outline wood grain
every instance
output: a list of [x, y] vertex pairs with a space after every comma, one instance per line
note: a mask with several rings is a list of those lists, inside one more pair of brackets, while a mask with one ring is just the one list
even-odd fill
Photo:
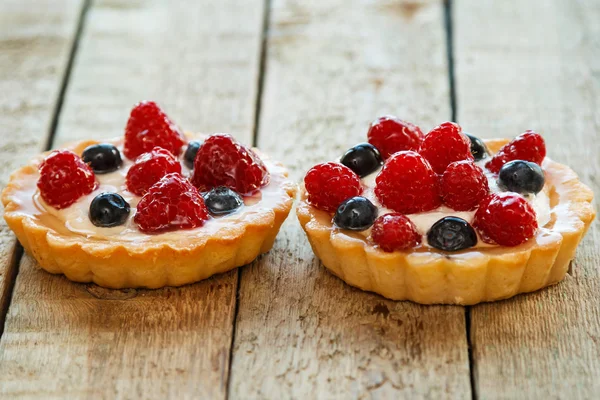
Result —
[[[600, 3], [593, 1], [559, 1], [498, 2], [489, 0], [472, 2], [458, 0], [456, 4], [454, 23], [456, 27], [455, 50], [458, 108], [458, 120], [466, 130], [482, 137], [512, 137], [527, 129], [536, 129], [544, 133], [550, 157], [571, 166], [596, 193], [600, 193], [600, 145], [598, 132], [600, 121], [600, 28], [597, 22], [600, 18]], [[471, 339], [473, 343], [476, 390], [480, 398], [596, 398], [600, 392], [600, 310], [598, 299], [600, 291], [600, 252], [596, 243], [600, 240], [599, 224], [597, 220], [580, 246], [570, 274], [561, 284], [534, 294], [519, 296], [511, 300], [477, 306], [472, 309]]]
[[[4, 187], [11, 172], [45, 147], [61, 86], [75, 34], [82, 1], [78, 0], [64, 1], [59, 5], [50, 0], [43, 1], [25, 0], [8, 0], [0, 3], [0, 96], [0, 151], [2, 158], [0, 165], [0, 188]], [[9, 294], [20, 253], [15, 251], [16, 240], [2, 219], [0, 223], [0, 314], [6, 310]], [[4, 314], [0, 318], [0, 327], [4, 323]], [[0, 212], [4, 212], [1, 204]]]
[[[237, 279], [236, 271], [197, 284], [175, 289], [110, 291], [91, 285], [76, 284], [37, 269], [30, 257], [25, 257], [15, 287], [0, 348], [0, 391], [6, 396], [77, 398], [225, 398]], [[171, 117], [185, 129], [205, 132], [230, 131], [247, 143], [252, 137], [263, 15], [263, 0], [229, 0], [217, 2], [99, 0], [94, 2], [88, 14], [58, 128], [56, 144], [87, 138], [106, 138], [122, 135], [130, 108], [141, 99], [153, 99], [162, 104]]]
[[[394, 302], [350, 287], [323, 269], [315, 258], [296, 219], [289, 218], [272, 253], [242, 271], [230, 386], [231, 398], [466, 398], [470, 396], [469, 371], [463, 307], [426, 307], [404, 302]], [[266, 74], [258, 144], [274, 156], [285, 160], [295, 178], [300, 179], [311, 165], [337, 157], [356, 142], [365, 141], [368, 123], [381, 114], [392, 113], [416, 122], [426, 130], [450, 117], [441, 1], [308, 1], [274, 0], [267, 51]]]

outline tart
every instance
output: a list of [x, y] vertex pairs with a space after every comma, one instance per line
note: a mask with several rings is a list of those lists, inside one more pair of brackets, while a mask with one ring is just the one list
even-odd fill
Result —
[[184, 135], [154, 102], [141, 102], [133, 108], [125, 132], [125, 136], [102, 142], [91, 140], [75, 143], [62, 149], [42, 154], [14, 173], [2, 194], [5, 219], [27, 252], [31, 254], [43, 269], [54, 274], [64, 274], [68, 279], [79, 282], [92, 282], [108, 288], [157, 288], [192, 283], [249, 263], [259, 255], [270, 250], [281, 225], [291, 209], [297, 186], [288, 180], [286, 168], [254, 149], [247, 148], [228, 135]]
[[542, 136], [529, 130], [513, 139], [483, 140], [464, 133], [458, 124], [443, 123], [425, 136], [416, 125], [391, 117], [382, 117], [371, 124], [368, 136], [369, 140], [350, 149], [339, 161], [320, 164], [308, 171], [300, 190], [297, 215], [315, 254], [327, 269], [350, 285], [395, 300], [408, 300], [423, 304], [454, 304], [469, 305], [509, 298], [518, 294], [535, 291], [562, 281], [578, 246], [595, 216], [592, 192], [570, 168], [548, 158]]

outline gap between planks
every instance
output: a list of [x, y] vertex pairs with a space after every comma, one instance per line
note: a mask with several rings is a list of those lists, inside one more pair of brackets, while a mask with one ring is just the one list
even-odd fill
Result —
[[[527, 129], [540, 130], [545, 137], [549, 156], [569, 166], [597, 195], [600, 191], [597, 178], [599, 174], [598, 107], [600, 96], [598, 73], [598, 21], [600, 6], [595, 0], [580, 0], [576, 2], [548, 1], [540, 0], [520, 3], [483, 0], [478, 2], [454, 1], [455, 29], [455, 65], [457, 81], [459, 119], [467, 129], [484, 137], [512, 137]], [[481, 304], [471, 308], [471, 331], [477, 390], [482, 398], [596, 398], [600, 390], [600, 327], [597, 303], [600, 281], [597, 268], [600, 258], [597, 243], [599, 228], [597, 219], [579, 246], [573, 264], [573, 271], [558, 285], [498, 302]], [[481, 35], [481, 32], [495, 32], [495, 35]]]
[[446, 36], [447, 59], [448, 69], [449, 91], [449, 95], [451, 115], [451, 121], [456, 122], [457, 110], [457, 104], [455, 80], [454, 57], [454, 46], [453, 11], [453, 0], [444, 0], [444, 24]]
[[[449, 96], [451, 115], [451, 121], [457, 122], [457, 103], [456, 80], [454, 60], [454, 27], [453, 4], [453, 0], [444, 0], [444, 23], [446, 38], [448, 72], [449, 90]], [[465, 306], [465, 332], [468, 352], [469, 372], [469, 377], [471, 389], [471, 399], [476, 400], [478, 397], [476, 382], [476, 367], [473, 354], [473, 346], [471, 334], [471, 306]]]
[[[471, 397], [464, 323], [465, 316], [463, 307], [425, 307], [403, 302], [394, 302], [351, 288], [320, 267], [307, 245], [305, 236], [292, 216], [280, 233], [280, 240], [269, 256], [243, 269], [236, 325], [237, 332], [229, 384], [231, 398], [268, 397], [278, 398], [314, 396], [316, 390], [325, 397], [387, 396], [435, 397], [440, 394]], [[293, 177], [298, 179], [307, 167], [340, 152], [355, 139], [363, 139], [365, 126], [374, 115], [393, 111], [427, 124], [438, 123], [450, 115], [444, 27], [443, 2], [345, 2], [324, 3], [315, 1], [300, 3], [278, 1], [272, 9], [259, 141], [264, 151], [275, 157], [284, 157]], [[410, 40], [385, 40], [384, 34], [398, 38], [409, 37], [418, 33], [422, 40], [419, 48], [410, 46]], [[416, 74], [412, 66], [424, 61], [430, 68], [417, 69], [424, 74]], [[434, 335], [445, 328], [443, 339]], [[282, 136], [288, 139], [277, 143], [273, 139]], [[430, 380], [431, 385], [422, 385], [423, 379]]]
[[[205, 397], [226, 397], [230, 338], [236, 291], [236, 273], [222, 275], [185, 288], [138, 292], [136, 301], [113, 300], [90, 293], [90, 288], [35, 270], [30, 257], [23, 257], [24, 263], [15, 284], [14, 297], [7, 314], [7, 326], [0, 353], [5, 358], [4, 367], [18, 373], [25, 371], [18, 380], [12, 374], [4, 374], [7, 383], [1, 390], [14, 393], [26, 386], [28, 392], [73, 394], [82, 392], [101, 394], [110, 391], [126, 396], [161, 396], [205, 393]], [[182, 126], [195, 127], [203, 132], [230, 131], [245, 143], [252, 143], [252, 125], [254, 118], [263, 18], [263, 0], [225, 1], [214, 7], [191, 1], [187, 5], [162, 2], [140, 3], [130, 7], [127, 1], [102, 0], [92, 4], [65, 93], [64, 105], [58, 116], [54, 145], [89, 137], [104, 138], [121, 128], [125, 108], [144, 97], [157, 98], [170, 105], [168, 110]], [[26, 314], [30, 310], [27, 286], [32, 284], [54, 302], [40, 302], [44, 309], [35, 316], [34, 336], [39, 332], [57, 334], [50, 343], [43, 341], [26, 354], [19, 355], [18, 346], [28, 346], [29, 338], [18, 334], [23, 325], [31, 321]], [[63, 312], [69, 313], [67, 320], [73, 323], [54, 331], [53, 318]], [[88, 305], [92, 307], [106, 320], [89, 319]], [[58, 364], [66, 373], [50, 377], [44, 373], [55, 369]], [[133, 324], [127, 324], [130, 313], [145, 317]], [[150, 27], [158, 25], [173, 34], [165, 36]], [[174, 351], [163, 351], [165, 335]], [[39, 362], [40, 354], [46, 364], [55, 364], [44, 371]], [[157, 314], [146, 312], [149, 302], [157, 308]], [[115, 336], [88, 334], [98, 330]], [[189, 51], [199, 43], [204, 51]], [[132, 56], [129, 48], [142, 43]], [[103, 369], [90, 368], [95, 362], [103, 365]], [[163, 51], [164, 57], [155, 59], [156, 52]], [[58, 93], [62, 69], [56, 79]], [[200, 102], [196, 108], [190, 109], [190, 102]], [[153, 68], [138, 68], [151, 62]], [[141, 26], [149, 27], [148, 32], [136, 28]], [[198, 19], [207, 23], [186, 23]], [[98, 111], [90, 117], [86, 115], [91, 110]], [[46, 378], [54, 382], [50, 386], [45, 383]], [[199, 68], [184, 68], [185, 63]], [[181, 59], [182, 63], [173, 63], [172, 59]], [[199, 370], [204, 378], [198, 382]], [[78, 19], [72, 18], [74, 29]], [[124, 314], [114, 311], [128, 309]], [[112, 35], [105, 35], [109, 27]]]
[[[257, 86], [252, 134], [252, 147], [258, 146], [258, 139], [260, 123], [260, 116], [262, 101], [262, 97], [264, 86], [264, 77], [266, 69], [266, 60], [270, 22], [271, 0], [264, 0], [264, 4], [260, 49], [258, 78], [257, 79]], [[230, 399], [231, 366], [233, 358], [234, 348], [236, 337], [236, 325], [238, 318], [241, 283], [242, 275], [241, 270], [242, 266], [236, 269], [236, 277], [235, 300], [231, 330], [231, 339], [229, 351], [227, 376], [225, 386], [226, 386], [225, 399]], [[259, 258], [264, 257], [261, 254]], [[255, 259], [251, 264], [257, 261]]]
[[83, 31], [87, 15], [91, 5], [92, 0], [84, 0], [79, 17], [74, 39], [70, 50], [69, 57], [65, 70], [53, 115], [45, 149], [47, 151], [52, 149], [53, 144], [61, 112], [63, 107], [65, 95], [68, 87], [75, 58]]
[[[92, 0], [84, 0], [78, 18], [77, 25], [73, 41], [70, 49], [66, 67], [62, 78], [58, 95], [55, 103], [55, 107], [53, 111], [46, 142], [43, 148], [45, 152], [52, 148], [54, 138], [63, 104], [64, 98], [71, 74], [74, 59], [78, 48], [81, 35], [83, 31], [87, 14]], [[5, 289], [0, 300], [0, 340], [4, 332], [6, 317], [12, 299], [16, 278], [19, 272], [19, 268], [24, 252], [22, 245], [16, 241], [9, 265], [6, 270], [5, 279]]]

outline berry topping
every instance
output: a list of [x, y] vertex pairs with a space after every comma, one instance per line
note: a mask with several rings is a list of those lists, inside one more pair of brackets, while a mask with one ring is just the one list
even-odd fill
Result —
[[500, 149], [496, 155], [485, 165], [489, 170], [495, 173], [499, 172], [502, 166], [509, 161], [516, 160], [521, 160], [533, 162], [541, 166], [541, 164], [546, 155], [546, 151], [544, 139], [538, 134], [530, 130], [518, 136], [509, 143]]
[[419, 127], [411, 123], [404, 121], [392, 116], [385, 116], [379, 118], [371, 124], [368, 133], [368, 142], [375, 146], [380, 152], [382, 156], [386, 159], [396, 152], [406, 150], [418, 150], [424, 137], [422, 132]]
[[355, 196], [361, 195], [362, 190], [359, 177], [350, 169], [342, 164], [331, 162], [316, 165], [309, 170], [304, 179], [305, 186], [308, 194], [308, 202], [315, 207], [322, 210], [330, 212], [335, 212], [343, 201]]
[[438, 177], [431, 168], [430, 164], [419, 154], [413, 151], [402, 151], [396, 153], [389, 158], [376, 178], [375, 193], [382, 205], [402, 214], [409, 214], [427, 211], [437, 208], [441, 205]]
[[177, 229], [190, 229], [202, 226], [209, 217], [208, 211], [201, 195], [193, 185], [178, 173], [172, 173], [165, 176], [148, 190], [138, 204], [134, 220], [138, 225], [141, 231], [147, 233], [153, 233]]
[[473, 156], [471, 153], [471, 143], [467, 137], [462, 133], [462, 129], [458, 124], [450, 122], [445, 122], [431, 130], [425, 137], [421, 146], [419, 152], [430, 164], [434, 171], [438, 174], [443, 174], [447, 166], [452, 162], [464, 160], [473, 160]]
[[185, 164], [189, 169], [193, 169], [196, 156], [201, 145], [201, 142], [197, 141], [192, 141], [188, 143], [188, 144], [184, 154], [184, 160]]
[[151, 151], [155, 146], [159, 146], [178, 156], [182, 147], [185, 143], [185, 139], [178, 128], [155, 102], [147, 101], [143, 101], [134, 106], [130, 114], [125, 130], [124, 152], [125, 156], [132, 160], [143, 153]]
[[440, 219], [432, 226], [427, 234], [428, 244], [437, 249], [445, 251], [457, 251], [472, 247], [477, 244], [477, 236], [475, 231], [469, 223], [463, 219], [451, 216]]
[[94, 172], [81, 158], [71, 151], [64, 150], [51, 152], [41, 164], [39, 168], [40, 177], [37, 184], [42, 198], [49, 205], [58, 209], [63, 209], [75, 203], [79, 198], [92, 192], [97, 186]]
[[470, 141], [470, 150], [473, 157], [475, 161], [481, 160], [489, 156], [489, 151], [483, 140], [475, 136], [464, 133]]
[[480, 234], [485, 243], [495, 243], [502, 246], [516, 246], [526, 241], [535, 235], [538, 225], [536, 219], [536, 213], [530, 204], [520, 194], [509, 192], [495, 193], [488, 196], [483, 200], [475, 214], [473, 224]]
[[377, 217], [378, 209], [371, 201], [363, 197], [357, 196], [346, 200], [340, 204], [334, 216], [333, 221], [336, 226], [342, 229], [361, 231], [369, 228], [374, 222]]
[[524, 194], [537, 194], [543, 189], [545, 182], [545, 178], [543, 170], [538, 164], [531, 162], [519, 160], [514, 160], [503, 165], [499, 173], [497, 182], [499, 187], [504, 190]]
[[253, 150], [242, 145], [229, 134], [215, 134], [206, 139], [200, 147], [195, 158], [193, 174], [191, 178], [192, 183], [201, 191], [206, 191], [219, 186], [226, 186], [243, 195], [251, 194], [268, 183], [270, 178], [266, 167], [260, 158]]
[[223, 215], [231, 213], [239, 208], [244, 204], [241, 196], [237, 193], [229, 188], [222, 186], [214, 188], [204, 195], [205, 204], [209, 211], [213, 215]]
[[109, 173], [118, 169], [122, 163], [120, 152], [117, 147], [111, 144], [103, 143], [89, 146], [82, 152], [82, 160], [89, 165], [95, 173], [100, 174]]
[[442, 176], [441, 181], [441, 193], [444, 204], [457, 211], [465, 211], [474, 210], [489, 192], [489, 188], [488, 181], [482, 169], [470, 161], [458, 161], [450, 164]]
[[126, 222], [130, 212], [130, 205], [126, 202], [122, 196], [116, 193], [102, 193], [94, 198], [91, 203], [89, 210], [89, 218], [94, 225], [100, 227], [112, 227], [124, 224]]
[[150, 152], [140, 155], [128, 171], [126, 178], [127, 189], [131, 192], [139, 196], [145, 195], [148, 189], [166, 175], [170, 173], [181, 173], [181, 165], [175, 156], [167, 150], [160, 147], [155, 147]]
[[383, 161], [379, 152], [374, 146], [368, 143], [361, 143], [348, 150], [342, 157], [340, 162], [355, 172], [360, 177], [366, 176], [380, 168], [383, 163]]
[[417, 246], [421, 241], [421, 235], [417, 232], [416, 228], [410, 219], [402, 214], [398, 213], [391, 213], [378, 217], [374, 224], [371, 235], [373, 241], [383, 250], [387, 252], [392, 252], [398, 250], [403, 250]]

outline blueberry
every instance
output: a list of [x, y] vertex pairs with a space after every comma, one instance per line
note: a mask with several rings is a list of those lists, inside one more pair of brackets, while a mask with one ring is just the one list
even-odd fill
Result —
[[475, 161], [481, 160], [489, 156], [489, 151], [487, 147], [483, 141], [479, 138], [469, 134], [465, 134], [469, 139], [471, 143], [470, 149]]
[[497, 182], [499, 187], [506, 191], [516, 192], [522, 194], [536, 194], [540, 192], [544, 186], [545, 182], [544, 172], [538, 164], [531, 162], [519, 160], [515, 160], [507, 163], [500, 169]]
[[231, 213], [243, 205], [243, 200], [240, 195], [228, 187], [221, 186], [212, 189], [204, 195], [204, 200], [209, 212], [213, 215], [223, 215]]
[[129, 216], [130, 210], [130, 205], [125, 201], [123, 197], [116, 193], [102, 193], [94, 198], [91, 203], [89, 211], [89, 218], [94, 225], [100, 227], [112, 227], [124, 224]]
[[373, 224], [377, 217], [378, 211], [371, 201], [363, 197], [357, 196], [344, 201], [338, 208], [333, 219], [335, 225], [340, 228], [345, 229], [360, 231], [367, 229]]
[[472, 226], [466, 220], [456, 217], [443, 217], [432, 226], [427, 234], [427, 238], [429, 245], [437, 249], [445, 251], [456, 251], [475, 246], [477, 243], [477, 236]]
[[190, 142], [189, 142], [186, 150], [184, 154], [184, 162], [186, 166], [190, 169], [193, 169], [195, 159], [200, 146], [201, 146], [201, 142], [197, 141], [192, 141]]
[[368, 143], [361, 143], [348, 150], [341, 158], [341, 163], [355, 172], [359, 177], [363, 177], [377, 170], [383, 163], [383, 162], [380, 152], [372, 145]]
[[121, 166], [122, 160], [120, 153], [117, 147], [111, 144], [105, 143], [88, 146], [82, 153], [82, 160], [91, 166], [95, 173], [101, 174], [113, 172]]

